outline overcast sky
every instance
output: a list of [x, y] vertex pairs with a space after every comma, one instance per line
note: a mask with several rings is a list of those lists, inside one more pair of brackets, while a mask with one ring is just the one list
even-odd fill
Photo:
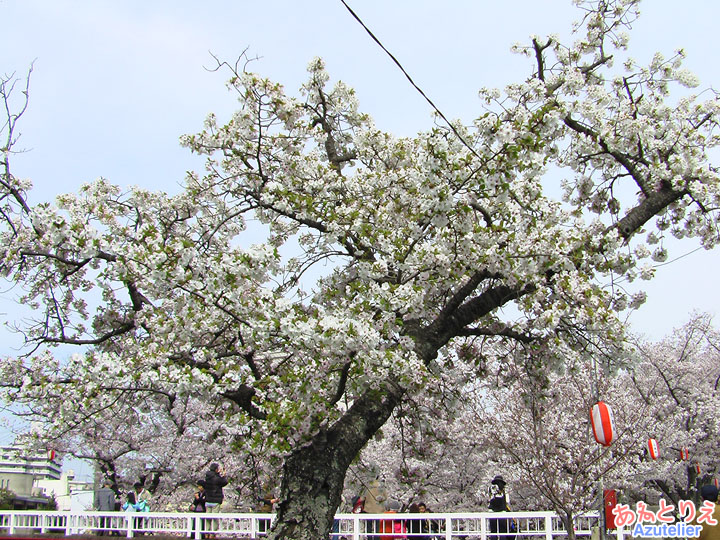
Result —
[[[138, 185], [176, 192], [187, 170], [201, 168], [201, 163], [178, 144], [179, 135], [200, 131], [205, 114], [215, 112], [222, 118], [233, 110], [234, 98], [223, 85], [229, 73], [207, 71], [215, 63], [210, 53], [231, 63], [244, 51], [261, 58], [251, 64], [252, 69], [283, 84], [293, 93], [304, 80], [307, 63], [315, 56], [323, 57], [333, 80], [341, 79], [356, 88], [362, 109], [372, 115], [380, 128], [405, 136], [431, 126], [430, 107], [352, 17], [339, 0], [203, 0], [0, 0], [0, 71], [22, 77], [34, 60], [29, 108], [20, 126], [22, 137], [18, 147], [28, 151], [13, 160], [14, 174], [32, 179], [36, 187], [31, 202], [45, 200], [102, 176], [119, 185]], [[480, 0], [347, 0], [447, 117], [469, 121], [481, 112], [476, 90], [481, 87], [500, 87], [531, 73], [527, 60], [508, 52], [513, 42], [526, 42], [529, 34], [568, 36], [571, 22], [580, 16], [569, 0], [508, 0], [504, 2]], [[709, 0], [647, 0], [632, 33], [631, 56], [647, 62], [657, 50], [670, 57], [677, 48], [684, 48], [688, 55], [687, 66], [700, 77], [702, 87], [720, 88], [718, 66], [720, 3]], [[669, 258], [687, 255], [659, 269], [655, 283], [645, 285], [650, 300], [631, 319], [633, 329], [657, 339], [683, 323], [693, 309], [715, 313], [719, 299], [716, 269], [720, 252], [693, 251], [697, 245], [684, 241]], [[0, 318], [12, 318], [14, 291], [1, 290]], [[0, 354], [13, 354], [14, 338], [1, 334]]]

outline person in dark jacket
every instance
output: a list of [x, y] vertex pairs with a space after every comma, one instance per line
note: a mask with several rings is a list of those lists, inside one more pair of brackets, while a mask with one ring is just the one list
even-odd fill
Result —
[[205, 476], [205, 482], [206, 508], [208, 513], [215, 513], [220, 511], [220, 507], [224, 498], [223, 487], [229, 483], [225, 475], [225, 471], [223, 466], [216, 463], [212, 463]]
[[[428, 536], [424, 534], [428, 531], [429, 527], [428, 528], [427, 520], [418, 518], [420, 516], [412, 516], [408, 521], [407, 529], [410, 534], [409, 538], [416, 540], [428, 540]], [[420, 505], [417, 503], [412, 503], [408, 508], [408, 512], [411, 514], [420, 514]]]
[[[698, 540], [715, 540], [720, 538], [720, 504], [718, 504], [718, 497], [719, 493], [717, 488], [713, 485], [706, 485], [701, 488], [702, 505], [704, 505], [706, 501], [712, 502], [715, 506], [711, 517], [719, 522], [714, 526], [707, 523], [702, 524], [702, 529], [698, 537]], [[694, 523], [697, 525], [697, 517]]]
[[[488, 506], [491, 511], [496, 512], [504, 512], [508, 511], [509, 498], [506, 489], [506, 483], [502, 476], [498, 475], [492, 479], [491, 485], [488, 491]], [[509, 536], [509, 520], [506, 518], [489, 518], [489, 526], [491, 534], [489, 540], [515, 540], [515, 536]]]
[[204, 480], [199, 480], [197, 483], [197, 491], [195, 492], [193, 500], [190, 506], [190, 511], [195, 512], [199, 512], [203, 513], [206, 512], [206, 505], [207, 501], [206, 496], [205, 485], [206, 485]]
[[[206, 513], [206, 501], [205, 480], [201, 479], [197, 481], [197, 490], [194, 494], [192, 503], [190, 505], [189, 509], [191, 512], [202, 513]], [[192, 531], [189, 536], [189, 538], [194, 538], [197, 525], [202, 532], [205, 528], [205, 523], [199, 519], [192, 519]], [[200, 537], [204, 539], [210, 536], [201, 533]]]

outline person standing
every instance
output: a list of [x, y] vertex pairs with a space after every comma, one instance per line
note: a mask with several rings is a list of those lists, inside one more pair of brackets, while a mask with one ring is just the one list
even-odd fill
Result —
[[134, 484], [135, 498], [136, 502], [135, 505], [137, 512], [150, 512], [150, 504], [151, 494], [144, 486], [141, 482], [137, 482]]
[[[440, 530], [438, 521], [433, 519], [426, 519], [422, 521], [422, 533], [436, 533]], [[419, 513], [433, 513], [427, 506], [424, 502], [418, 502], [418, 509]], [[427, 536], [428, 540], [432, 536]]]
[[[411, 516], [407, 522], [407, 529], [410, 534], [409, 537], [415, 540], [428, 540], [427, 536], [423, 533], [427, 533], [428, 527], [426, 523], [426, 520], [417, 516]], [[408, 509], [409, 514], [420, 514], [420, 508], [419, 504], [413, 502]]]
[[[228, 484], [224, 467], [220, 464], [214, 462], [210, 464], [209, 470], [206, 473], [204, 483], [205, 496], [206, 500], [205, 507], [207, 513], [219, 513], [224, 499], [223, 487]], [[213, 518], [207, 522], [208, 530], [213, 532], [219, 529], [220, 524], [218, 519]]]
[[[142, 482], [135, 482], [133, 487], [134, 487], [135, 511], [140, 512], [150, 512], [150, 502], [151, 496], [149, 491], [145, 489]], [[145, 518], [134, 518], [136, 535], [140, 536], [144, 534], [144, 529], [146, 525]]]
[[358, 495], [353, 498], [351, 502], [352, 508], [351, 512], [355, 514], [366, 513], [365, 506], [365, 498], [359, 495]]
[[[368, 513], [365, 507], [365, 497], [361, 495], [356, 495], [351, 502], [352, 506], [352, 514], [363, 514]], [[370, 533], [375, 532], [372, 521], [362, 520], [360, 522], [362, 528], [361, 531], [362, 538], [369, 540], [374, 540], [367, 534]]]
[[702, 529], [698, 537], [698, 540], [720, 540], [720, 505], [717, 504], [719, 491], [714, 485], [706, 485], [702, 487], [700, 493], [704, 505], [706, 501], [716, 504], [711, 517], [719, 522], [714, 526], [706, 523], [702, 524]]
[[193, 512], [206, 512], [206, 504], [207, 504], [205, 488], [205, 481], [200, 479], [197, 483], [197, 490], [194, 495], [193, 501], [190, 506], [190, 510]]
[[[380, 540], [406, 540], [407, 527], [404, 519], [393, 518], [389, 519], [383, 519], [380, 523], [380, 532], [385, 534], [380, 534]], [[398, 501], [388, 500], [386, 504], [386, 509], [385, 514], [397, 514], [401, 507]]]
[[[494, 477], [488, 490], [488, 506], [491, 511], [496, 512], [504, 512], [508, 510], [509, 499], [506, 489], [506, 483], [501, 475]], [[489, 518], [490, 540], [507, 540], [508, 528], [508, 518]]]
[[[110, 512], [115, 510], [115, 493], [112, 489], [112, 481], [107, 477], [103, 482], [102, 487], [95, 492], [94, 497], [94, 509], [100, 512]], [[100, 536], [104, 535], [106, 532], [112, 534], [112, 532], [109, 528], [111, 523], [112, 518], [108, 516], [101, 516], [99, 520], [100, 529], [96, 535]]]
[[129, 512], [137, 512], [136, 503], [135, 491], [130, 491], [126, 493], [126, 500], [122, 506], [122, 510]]
[[[269, 514], [273, 512], [274, 506], [280, 500], [268, 491], [263, 496], [258, 498], [259, 508], [259, 512], [265, 514]], [[271, 519], [265, 518], [260, 518], [258, 521], [258, 531], [264, 534], [270, 531]]]
[[220, 511], [220, 507], [224, 499], [223, 487], [229, 483], [225, 474], [225, 470], [223, 466], [217, 463], [211, 463], [210, 467], [205, 476], [205, 484], [206, 506], [208, 513], [216, 513]]
[[[205, 480], [198, 480], [197, 485], [197, 490], [194, 495], [193, 500], [189, 508], [191, 512], [198, 513], [206, 513], [206, 502]], [[199, 519], [193, 519], [193, 526], [190, 538], [194, 538], [196, 527], [197, 525], [200, 531], [204, 530], [204, 524], [203, 520], [198, 518]], [[205, 538], [205, 535], [201, 534], [201, 538]]]

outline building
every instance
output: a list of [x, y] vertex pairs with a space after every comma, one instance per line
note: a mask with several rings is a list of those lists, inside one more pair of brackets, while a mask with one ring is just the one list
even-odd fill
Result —
[[85, 511], [93, 509], [94, 494], [93, 483], [76, 479], [75, 474], [73, 470], [69, 470], [63, 473], [59, 479], [44, 479], [38, 480], [35, 487], [36, 493], [40, 493], [45, 497], [50, 499], [54, 498], [57, 504], [57, 509], [63, 511]]
[[56, 459], [54, 451], [39, 451], [26, 448], [21, 446], [14, 445], [0, 447], [0, 489], [10, 490], [15, 496], [13, 505], [15, 509], [28, 509], [37, 508], [48, 504], [51, 499], [51, 495], [45, 495], [40, 483], [44, 481], [56, 481], [61, 479], [62, 474], [61, 465]]

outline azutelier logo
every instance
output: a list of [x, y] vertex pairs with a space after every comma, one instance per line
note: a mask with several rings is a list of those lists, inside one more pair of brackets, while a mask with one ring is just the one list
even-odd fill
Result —
[[697, 538], [702, 530], [702, 525], [689, 525], [683, 522], [674, 524], [648, 525], [637, 523], [632, 530], [632, 536], [636, 538], [640, 537], [649, 538]]

